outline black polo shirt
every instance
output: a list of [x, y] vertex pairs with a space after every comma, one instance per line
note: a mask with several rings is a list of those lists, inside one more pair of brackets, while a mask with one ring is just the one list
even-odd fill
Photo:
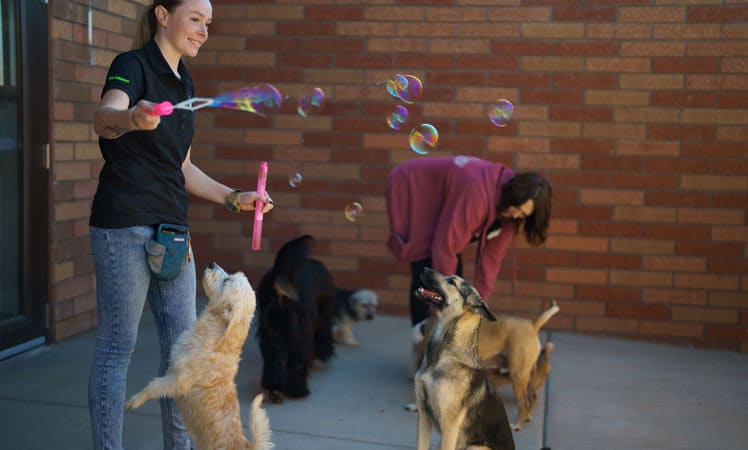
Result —
[[[103, 228], [119, 228], [140, 225], [152, 225], [160, 223], [172, 223], [186, 225], [188, 197], [181, 167], [192, 141], [194, 130], [194, 112], [175, 109], [171, 115], [161, 117], [161, 122], [154, 131], [131, 131], [115, 139], [99, 138], [99, 145], [105, 162], [99, 176], [98, 188], [93, 200], [90, 225]], [[154, 41], [150, 41], [143, 48], [118, 55], [111, 64], [101, 96], [110, 89], [119, 89], [129, 95], [131, 107], [143, 98], [153, 102], [169, 101], [174, 104], [194, 96], [193, 82], [182, 60], [178, 65], [179, 79], [171, 70]]]

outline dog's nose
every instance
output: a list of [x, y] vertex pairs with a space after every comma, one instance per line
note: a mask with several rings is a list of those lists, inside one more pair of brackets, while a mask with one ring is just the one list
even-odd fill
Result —
[[208, 267], [209, 269], [214, 270], [216, 269], [216, 264], [215, 262], [211, 262]]

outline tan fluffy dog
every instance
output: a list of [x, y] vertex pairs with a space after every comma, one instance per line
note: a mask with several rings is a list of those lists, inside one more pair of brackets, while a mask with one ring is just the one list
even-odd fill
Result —
[[[544, 312], [534, 321], [516, 317], [498, 316], [496, 322], [482, 321], [479, 329], [478, 348], [480, 358], [484, 361], [495, 384], [502, 384], [507, 381], [511, 381], [519, 408], [517, 419], [513, 426], [515, 431], [519, 431], [523, 422], [530, 421], [536, 405], [537, 393], [542, 386], [550, 371], [549, 357], [554, 345], [547, 343], [541, 356], [541, 347], [538, 335], [539, 331], [548, 320], [560, 310], [554, 300], [552, 306]], [[508, 375], [502, 375], [500, 370], [504, 367], [508, 368]]]
[[254, 291], [243, 273], [228, 274], [214, 262], [204, 272], [203, 286], [210, 300], [192, 328], [185, 331], [174, 345], [171, 352], [171, 364], [165, 376], [154, 379], [142, 390], [130, 398], [126, 405], [128, 409], [137, 408], [149, 399], [165, 397], [174, 398], [195, 446], [200, 450], [266, 450], [273, 448], [268, 418], [261, 406], [262, 394], [256, 396], [252, 403], [249, 418], [249, 427], [254, 440], [254, 446], [249, 442], [242, 427], [239, 404], [235, 382], [241, 351], [248, 334], [256, 303]]

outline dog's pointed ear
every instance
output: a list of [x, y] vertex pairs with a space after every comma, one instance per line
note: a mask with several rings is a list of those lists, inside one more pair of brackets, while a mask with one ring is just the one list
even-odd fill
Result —
[[478, 314], [483, 318], [489, 321], [493, 322], [497, 320], [494, 314], [493, 314], [485, 303], [481, 302], [480, 304], [475, 306], [471, 307], [471, 309], [474, 313]]
[[475, 314], [477, 314], [489, 321], [496, 321], [496, 317], [490, 310], [483, 299], [483, 298], [477, 289], [466, 281], [463, 280], [462, 284], [460, 286], [461, 293], [468, 308]]
[[483, 299], [481, 295], [472, 287], [473, 293], [468, 298], [470, 310], [474, 313], [479, 315], [483, 318], [489, 321], [496, 321], [496, 317], [490, 310]]

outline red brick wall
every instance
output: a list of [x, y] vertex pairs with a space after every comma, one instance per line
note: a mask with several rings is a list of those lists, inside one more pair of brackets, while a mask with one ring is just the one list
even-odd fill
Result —
[[[190, 66], [200, 97], [250, 84], [273, 83], [287, 98], [282, 112], [264, 118], [241, 112], [214, 109], [197, 112], [198, 127], [192, 159], [212, 176], [237, 187], [254, 188], [258, 161], [270, 161], [269, 188], [278, 206], [265, 219], [263, 252], [250, 252], [251, 215], [234, 216], [221, 207], [194, 200], [190, 214], [199, 268], [211, 260], [246, 271], [255, 284], [285, 240], [307, 232], [317, 237], [316, 255], [330, 266], [339, 285], [371, 287], [379, 294], [385, 312], [405, 314], [409, 279], [408, 265], [395, 261], [384, 244], [388, 227], [383, 196], [385, 175], [394, 164], [419, 156], [407, 149], [407, 129], [425, 121], [437, 126], [442, 140], [433, 155], [467, 154], [505, 163], [520, 171], [536, 170], [548, 177], [554, 186], [553, 221], [546, 247], [532, 250], [519, 240], [504, 262], [491, 304], [495, 311], [534, 317], [555, 298], [562, 309], [547, 328], [748, 352], [748, 224], [748, 5], [742, 1], [567, 0], [353, 1], [276, 1], [216, 0], [210, 39]], [[145, 0], [109, 2], [95, 1], [93, 63], [86, 43], [84, 1], [50, 1], [53, 48], [55, 196], [53, 299], [56, 327], [61, 337], [94, 325], [93, 284], [86, 232], [88, 209], [100, 163], [90, 121], [110, 57], [128, 47], [133, 18]], [[413, 73], [423, 80], [424, 95], [413, 107], [406, 131], [389, 130], [383, 117], [393, 102], [383, 87], [393, 73]], [[318, 86], [328, 95], [323, 113], [304, 118], [295, 113], [295, 101]], [[489, 107], [502, 96], [516, 105], [511, 125], [496, 129], [487, 119]], [[344, 219], [343, 208], [351, 201], [362, 202], [365, 213], [353, 224]], [[301, 187], [291, 188], [286, 179], [296, 171], [304, 175]]]

